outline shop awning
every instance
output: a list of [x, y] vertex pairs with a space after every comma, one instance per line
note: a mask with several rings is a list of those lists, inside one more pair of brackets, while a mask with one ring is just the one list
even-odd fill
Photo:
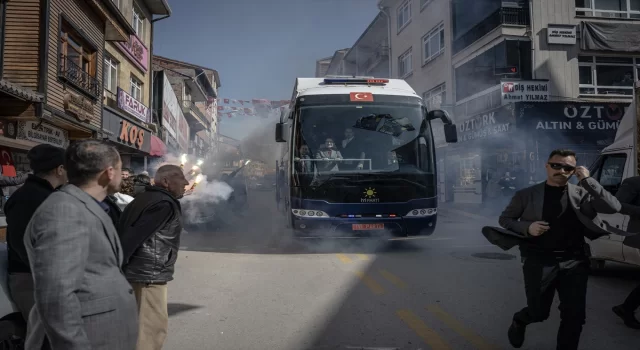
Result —
[[152, 156], [159, 157], [164, 156], [167, 152], [167, 148], [163, 141], [155, 135], [151, 135], [150, 154]]

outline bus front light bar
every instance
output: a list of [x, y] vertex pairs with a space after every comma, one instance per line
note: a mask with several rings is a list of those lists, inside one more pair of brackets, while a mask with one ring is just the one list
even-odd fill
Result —
[[425, 208], [423, 209], [414, 209], [405, 215], [405, 217], [425, 217], [434, 215], [438, 212], [436, 208]]
[[292, 209], [292, 213], [296, 216], [298, 217], [313, 218], [317, 217], [320, 218], [328, 218], [329, 216], [328, 214], [322, 211], [316, 210], [295, 209]]

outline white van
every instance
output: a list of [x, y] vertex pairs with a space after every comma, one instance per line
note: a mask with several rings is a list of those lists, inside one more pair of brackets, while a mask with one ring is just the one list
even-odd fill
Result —
[[11, 301], [9, 296], [9, 292], [7, 282], [7, 264], [8, 260], [7, 247], [6, 243], [0, 243], [0, 331], [0, 349], [23, 349], [23, 345], [26, 332], [26, 325], [21, 313], [19, 313]]
[[[619, 125], [614, 142], [603, 150], [600, 157], [591, 167], [591, 176], [598, 181], [608, 191], [615, 195], [624, 178], [638, 176], [637, 151], [638, 140], [636, 138], [639, 130], [638, 125], [639, 119], [636, 112], [636, 103], [634, 102], [627, 109]], [[592, 258], [592, 269], [602, 269], [607, 261], [612, 261], [640, 266], [640, 250], [623, 245], [624, 237], [617, 235], [607, 235], [590, 243]], [[630, 219], [628, 215], [617, 214], [607, 215], [599, 214], [601, 218], [616, 228], [626, 231]]]

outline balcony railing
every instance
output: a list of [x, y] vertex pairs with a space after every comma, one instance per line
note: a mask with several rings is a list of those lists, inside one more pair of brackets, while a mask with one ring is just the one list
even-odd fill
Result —
[[69, 57], [62, 55], [61, 57], [59, 71], [59, 76], [69, 83], [91, 96], [97, 99], [100, 98], [102, 87], [99, 81], [86, 72]]
[[209, 123], [206, 117], [194, 102], [190, 100], [181, 100], [180, 102], [184, 114], [191, 114], [203, 127], [203, 129], [207, 129], [209, 127]]
[[490, 15], [464, 34], [459, 38], [453, 41], [453, 53], [456, 54], [484, 36], [500, 25], [511, 25], [528, 26], [530, 23], [529, 8], [502, 7]]

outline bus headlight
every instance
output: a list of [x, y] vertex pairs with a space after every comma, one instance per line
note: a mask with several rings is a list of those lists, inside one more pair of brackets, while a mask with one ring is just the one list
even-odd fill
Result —
[[292, 208], [292, 212], [296, 217], [314, 218], [318, 217], [323, 218], [328, 218], [329, 216], [328, 214], [322, 211], [314, 210], [293, 209]]
[[437, 209], [435, 208], [425, 208], [421, 209], [414, 209], [409, 212], [404, 216], [406, 217], [426, 217], [435, 215], [437, 213]]

